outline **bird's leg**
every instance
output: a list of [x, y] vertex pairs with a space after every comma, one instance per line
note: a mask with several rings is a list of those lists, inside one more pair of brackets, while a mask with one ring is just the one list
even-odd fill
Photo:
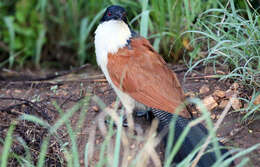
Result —
[[150, 120], [154, 117], [152, 117], [151, 109], [149, 108], [145, 109], [135, 109], [134, 112], [136, 117], [144, 117], [147, 119], [145, 120]]
[[[123, 122], [122, 123], [123, 127], [128, 127], [127, 118], [126, 114], [125, 113], [125, 109], [123, 108], [118, 110], [120, 114], [122, 111], [123, 115]], [[111, 121], [108, 117], [106, 120], [105, 118], [105, 123], [108, 124], [112, 123], [111, 122]], [[117, 126], [114, 122], [113, 125], [115, 128]]]
[[131, 110], [127, 109], [125, 110], [126, 112], [127, 123], [123, 125], [125, 125], [129, 127], [129, 131], [131, 134], [135, 134], [133, 133], [134, 131], [134, 122], [132, 114], [133, 113], [133, 109]]
[[147, 120], [151, 120], [152, 116], [151, 110], [153, 109], [151, 108], [139, 103], [138, 102], [135, 106], [134, 112], [136, 117], [146, 117]]

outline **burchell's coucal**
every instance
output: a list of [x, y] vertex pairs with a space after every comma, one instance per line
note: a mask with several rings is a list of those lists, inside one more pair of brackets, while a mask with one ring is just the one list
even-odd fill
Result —
[[[107, 80], [113, 88], [128, 113], [132, 113], [137, 103], [151, 108], [152, 113], [159, 119], [161, 125], [170, 120], [172, 116], [177, 116], [175, 113], [177, 108], [184, 102], [184, 94], [180, 84], [175, 74], [167, 66], [163, 59], [153, 48], [149, 41], [132, 31], [127, 22], [126, 12], [125, 9], [119, 6], [109, 6], [105, 12], [95, 32], [95, 41], [96, 59], [98, 64], [101, 68]], [[195, 127], [185, 140], [189, 143], [188, 150], [182, 149], [179, 151], [178, 155], [187, 155], [207, 134], [206, 128], [201, 125]], [[177, 125], [180, 127], [178, 132], [182, 131], [189, 121], [190, 115], [185, 106], [179, 114]], [[213, 155], [209, 156], [215, 160]], [[179, 136], [181, 133], [174, 133]]]

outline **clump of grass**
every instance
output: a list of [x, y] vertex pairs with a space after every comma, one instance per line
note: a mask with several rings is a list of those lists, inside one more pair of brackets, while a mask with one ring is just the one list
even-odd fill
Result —
[[207, 52], [206, 57], [196, 62], [192, 66], [192, 61], [189, 63], [190, 67], [189, 71], [193, 70], [193, 68], [202, 63], [206, 65], [211, 63], [214, 68], [216, 72], [216, 65], [225, 65], [229, 66], [230, 72], [229, 74], [220, 76], [220, 79], [225, 79], [229, 78], [242, 83], [245, 85], [251, 85], [260, 88], [260, 50], [259, 46], [260, 42], [260, 25], [259, 27], [260, 19], [259, 15], [256, 11], [252, 11], [246, 3], [246, 10], [239, 10], [235, 8], [233, 0], [230, 0], [225, 6], [221, 6], [221, 8], [215, 9], [211, 9], [204, 12], [199, 16], [196, 26], [197, 30], [191, 31], [187, 31], [198, 35], [200, 40], [203, 39]]
[[[200, 12], [213, 7], [217, 7], [217, 2], [210, 0], [207, 4], [202, 1], [192, 1], [186, 0], [182, 1], [174, 0], [164, 0], [160, 1], [152, 0], [153, 1], [141, 0], [142, 12], [140, 15], [141, 19], [139, 21], [140, 29], [140, 34], [145, 37], [148, 37], [152, 42], [155, 49], [160, 52], [163, 57], [167, 60], [176, 62], [182, 57], [183, 51], [185, 47], [184, 41], [189, 40], [189, 34], [183, 37], [180, 36], [184, 31], [190, 29], [195, 21]], [[139, 19], [135, 18], [131, 22]]]
[[[217, 5], [217, 1], [209, 0], [207, 4], [200, 0], [196, 2], [187, 0], [183, 1], [173, 0], [150, 1], [146, 0], [137, 1], [123, 0], [112, 1], [100, 0], [70, 0], [67, 2], [55, 0], [51, 4], [46, 0], [33, 1], [27, 0], [10, 1], [4, 0], [0, 5], [1, 14], [0, 15], [0, 45], [0, 52], [5, 56], [4, 60], [8, 59], [2, 66], [8, 63], [10, 68], [17, 64], [21, 67], [27, 62], [33, 62], [38, 68], [43, 60], [47, 60], [45, 63], [50, 60], [59, 61], [56, 65], [61, 65], [69, 63], [73, 65], [78, 64], [83, 64], [87, 62], [95, 63], [95, 55], [93, 41], [93, 34], [98, 21], [104, 9], [108, 6], [113, 4], [120, 5], [126, 8], [132, 27], [143, 36], [149, 38], [156, 50], [160, 52], [168, 61], [178, 61], [183, 51], [183, 38], [179, 38], [181, 33], [193, 26], [193, 22], [199, 13], [204, 10]], [[189, 40], [189, 34], [184, 38]], [[15, 5], [18, 10], [13, 10]], [[174, 45], [170, 47], [173, 42], [174, 40]]]
[[[260, 31], [260, 16], [258, 12], [248, 6], [247, 2], [244, 0], [245, 9], [236, 9], [235, 4], [233, 0], [229, 0], [225, 5], [220, 4], [220, 8], [215, 8], [207, 10], [199, 15], [195, 28], [195, 30], [188, 31], [184, 33], [190, 33], [196, 38], [192, 41], [193, 45], [198, 47], [193, 52], [194, 55], [190, 54], [190, 59], [187, 63], [190, 68], [186, 74], [187, 74], [200, 64], [213, 66], [215, 74], [217, 70], [216, 65], [224, 65], [228, 66], [230, 71], [228, 74], [222, 75], [216, 74], [221, 80], [230, 79], [244, 86], [244, 87], [255, 91], [247, 91], [249, 92], [253, 92], [252, 97], [255, 97], [255, 94], [259, 94], [260, 84]], [[247, 99], [241, 98], [241, 100], [248, 102], [249, 106], [245, 109], [247, 113], [243, 119], [253, 116], [256, 111], [259, 111], [259, 106], [254, 106], [254, 98]], [[197, 60], [198, 56], [201, 51], [208, 53], [199, 60]]]
[[[59, 106], [55, 103], [53, 103], [55, 107], [59, 112], [60, 118], [51, 125], [43, 120], [35, 116], [25, 114], [20, 117], [18, 121], [26, 120], [42, 126], [48, 129], [48, 134], [44, 136], [44, 139], [41, 145], [41, 150], [39, 150], [38, 160], [35, 165], [30, 154], [29, 148], [24, 141], [12, 135], [16, 125], [11, 125], [8, 131], [5, 141], [3, 141], [5, 144], [1, 157], [1, 167], [7, 166], [8, 162], [8, 158], [15, 158], [21, 166], [35, 166], [40, 167], [46, 165], [45, 162], [51, 137], [53, 137], [58, 140], [62, 154], [60, 157], [64, 165], [69, 166], [83, 166], [79, 159], [79, 147], [85, 147], [84, 158], [84, 166], [95, 166], [99, 167], [104, 166], [144, 166], [142, 167], [150, 166], [152, 162], [156, 166], [162, 166], [167, 167], [171, 166], [171, 162], [191, 127], [204, 120], [206, 120], [209, 130], [209, 134], [215, 150], [221, 148], [216, 144], [217, 140], [214, 127], [208, 113], [202, 103], [198, 100], [193, 100], [196, 104], [201, 106], [204, 115], [200, 118], [191, 122], [185, 129], [183, 133], [171, 150], [167, 147], [169, 156], [166, 155], [165, 162], [161, 161], [159, 154], [156, 151], [156, 147], [161, 141], [161, 136], [157, 136], [157, 123], [153, 122], [150, 129], [147, 133], [144, 134], [137, 130], [137, 134], [129, 134], [122, 124], [123, 120], [123, 116], [116, 113], [118, 104], [114, 109], [104, 108], [106, 107], [100, 99], [95, 97], [94, 99], [100, 106], [104, 112], [101, 112], [97, 117], [93, 126], [89, 128], [90, 130], [87, 144], [84, 146], [79, 146], [77, 142], [78, 137], [83, 135], [77, 135], [83, 124], [86, 114], [86, 110], [88, 106], [89, 97], [88, 97], [65, 112], [61, 110]], [[246, 149], [231, 148], [230, 152], [233, 156], [225, 160], [226, 155], [217, 157], [218, 159], [214, 166], [227, 166], [235, 159], [239, 157], [244, 157], [239, 165], [243, 166], [248, 163], [249, 159], [244, 156], [259, 147], [259, 144]], [[12, 138], [22, 143], [26, 153], [23, 155], [16, 155], [12, 154]], [[194, 155], [200, 151], [201, 147], [196, 147], [183, 161], [178, 164], [180, 166], [192, 166]], [[80, 115], [79, 119], [74, 127], [72, 127], [70, 120], [75, 112], [80, 111]], [[97, 130], [99, 130], [103, 136], [103, 141], [99, 144], [95, 143], [95, 135]], [[63, 133], [68, 133], [68, 140], [61, 139], [58, 132], [61, 127]], [[169, 141], [173, 141], [171, 138], [174, 132], [174, 119], [170, 127]], [[110, 115], [112, 119], [109, 125], [105, 125], [105, 120], [106, 115]], [[99, 153], [99, 159], [92, 160], [94, 153]], [[137, 147], [131, 148], [132, 143]], [[114, 128], [114, 122], [118, 126]], [[171, 146], [173, 143], [167, 143]]]

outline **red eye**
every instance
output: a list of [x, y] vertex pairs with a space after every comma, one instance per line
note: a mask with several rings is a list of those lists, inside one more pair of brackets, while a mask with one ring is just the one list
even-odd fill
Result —
[[110, 16], [113, 14], [110, 12], [108, 12], [107, 15]]

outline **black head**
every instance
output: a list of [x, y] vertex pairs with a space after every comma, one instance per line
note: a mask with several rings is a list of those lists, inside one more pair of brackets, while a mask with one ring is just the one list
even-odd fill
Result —
[[126, 24], [127, 22], [126, 12], [124, 8], [120, 6], [112, 5], [113, 6], [109, 6], [106, 10], [101, 20], [101, 22], [103, 22], [111, 20], [121, 20], [125, 22]]

